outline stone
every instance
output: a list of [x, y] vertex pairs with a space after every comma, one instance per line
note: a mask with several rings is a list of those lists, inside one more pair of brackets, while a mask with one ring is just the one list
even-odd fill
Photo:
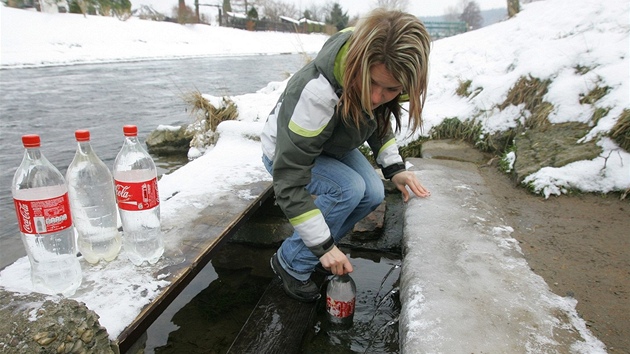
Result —
[[90, 353], [109, 354], [117, 353], [117, 348], [110, 340], [106, 329], [99, 324], [97, 314], [87, 308], [84, 304], [72, 299], [63, 298], [55, 301], [49, 300], [50, 296], [37, 293], [19, 294], [0, 289], [0, 317], [11, 321], [0, 321], [0, 347], [3, 352], [19, 354], [34, 353]]
[[431, 140], [427, 141], [422, 144], [422, 158], [432, 159], [453, 160], [463, 162], [471, 162], [480, 165], [487, 162], [487, 157], [485, 154], [474, 148], [470, 144], [460, 140], [452, 139], [444, 139], [442, 140]]
[[589, 129], [588, 125], [582, 123], [570, 122], [551, 125], [528, 130], [515, 138], [516, 156], [513, 172], [516, 182], [520, 183], [529, 175], [536, 172], [544, 167], [561, 167], [573, 162], [593, 159], [600, 155], [602, 150], [593, 140], [579, 144], [580, 139], [588, 133]]
[[185, 124], [178, 127], [162, 128], [152, 131], [147, 138], [146, 141], [147, 148], [149, 153], [161, 156], [178, 155], [187, 156], [191, 141], [194, 135], [194, 132], [188, 132], [188, 125]]
[[376, 209], [363, 219], [356, 223], [352, 231], [352, 238], [359, 241], [377, 240], [382, 235], [382, 231], [384, 224], [386, 210], [387, 204], [385, 200]]

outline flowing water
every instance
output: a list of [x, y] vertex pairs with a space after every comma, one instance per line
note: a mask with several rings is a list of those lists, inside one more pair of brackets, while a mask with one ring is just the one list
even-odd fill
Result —
[[[197, 90], [214, 96], [237, 95], [255, 92], [273, 81], [282, 81], [306, 62], [302, 55], [276, 55], [271, 56], [257, 56], [186, 59], [155, 61], [0, 70], [0, 170], [0, 214], [2, 218], [0, 225], [0, 270], [25, 254], [19, 235], [11, 193], [11, 180], [24, 155], [20, 136], [27, 134], [40, 134], [43, 154], [64, 174], [74, 155], [76, 147], [74, 133], [75, 129], [89, 129], [91, 133], [91, 144], [97, 154], [110, 169], [123, 142], [122, 125], [137, 124], [141, 141], [160, 124], [175, 125], [192, 122], [181, 95]], [[186, 162], [185, 156], [179, 159], [154, 157], [161, 174]]]

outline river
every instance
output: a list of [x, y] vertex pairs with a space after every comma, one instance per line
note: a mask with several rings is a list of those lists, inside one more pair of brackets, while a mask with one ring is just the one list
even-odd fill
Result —
[[[231, 96], [254, 92], [273, 81], [282, 81], [306, 63], [303, 55], [291, 55], [261, 55], [237, 57], [220, 57], [48, 67], [0, 70], [0, 182], [0, 270], [26, 254], [20, 238], [11, 193], [13, 175], [20, 164], [24, 153], [20, 137], [25, 134], [40, 134], [43, 154], [64, 174], [74, 155], [76, 146], [73, 132], [77, 129], [90, 129], [91, 143], [98, 156], [111, 168], [123, 141], [122, 126], [126, 124], [138, 125], [140, 140], [145, 138], [160, 124], [175, 125], [193, 122], [181, 95], [194, 91], [217, 96]], [[174, 167], [171, 160], [154, 156], [160, 175]], [[186, 162], [179, 160], [175, 165]]]

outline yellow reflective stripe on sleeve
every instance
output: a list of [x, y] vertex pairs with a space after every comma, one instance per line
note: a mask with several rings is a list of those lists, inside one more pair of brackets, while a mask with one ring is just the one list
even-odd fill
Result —
[[386, 149], [392, 145], [396, 143], [394, 138], [392, 138], [381, 147], [378, 153], [379, 153], [379, 155]]
[[293, 218], [289, 219], [290, 223], [294, 226], [298, 225], [308, 220], [318, 216], [319, 215], [321, 215], [321, 211], [319, 209], [315, 209], [308, 212], [302, 214]]
[[325, 129], [326, 125], [325, 125], [320, 128], [316, 130], [308, 130], [301, 127], [291, 120], [288, 125], [290, 130], [296, 134], [301, 136], [304, 137], [314, 137], [318, 135]]

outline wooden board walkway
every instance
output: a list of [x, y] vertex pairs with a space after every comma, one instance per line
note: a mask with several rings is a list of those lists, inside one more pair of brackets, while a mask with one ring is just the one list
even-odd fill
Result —
[[250, 315], [247, 321], [233, 342], [227, 354], [257, 354], [261, 353], [280, 354], [300, 354], [303, 340], [306, 336], [308, 331], [315, 323], [317, 307], [321, 304], [325, 296], [324, 288], [326, 284], [326, 277], [319, 273], [313, 273], [311, 279], [319, 286], [322, 297], [317, 302], [305, 303], [295, 300], [285, 294], [280, 279], [276, 276], [270, 283]]
[[260, 182], [253, 185], [243, 186], [243, 190], [248, 190], [250, 195], [256, 197], [250, 199], [240, 198], [237, 190], [225, 195], [201, 212], [199, 217], [194, 220], [192, 224], [179, 225], [165, 232], [164, 236], [168, 243], [177, 245], [176, 250], [165, 246], [165, 258], [178, 258], [177, 252], [181, 252], [185, 258], [182, 262], [155, 270], [155, 276], [162, 274], [164, 280], [170, 282], [151, 303], [145, 306], [133, 322], [126, 327], [117, 338], [115, 344], [121, 354], [127, 352], [149, 327], [208, 263], [219, 247], [230, 238], [273, 193], [271, 182]]
[[303, 303], [288, 297], [284, 292], [281, 282], [278, 278], [274, 278], [267, 288], [235, 340], [226, 354], [257, 354], [262, 353], [295, 354], [299, 353], [302, 341], [315, 317], [316, 303]]

